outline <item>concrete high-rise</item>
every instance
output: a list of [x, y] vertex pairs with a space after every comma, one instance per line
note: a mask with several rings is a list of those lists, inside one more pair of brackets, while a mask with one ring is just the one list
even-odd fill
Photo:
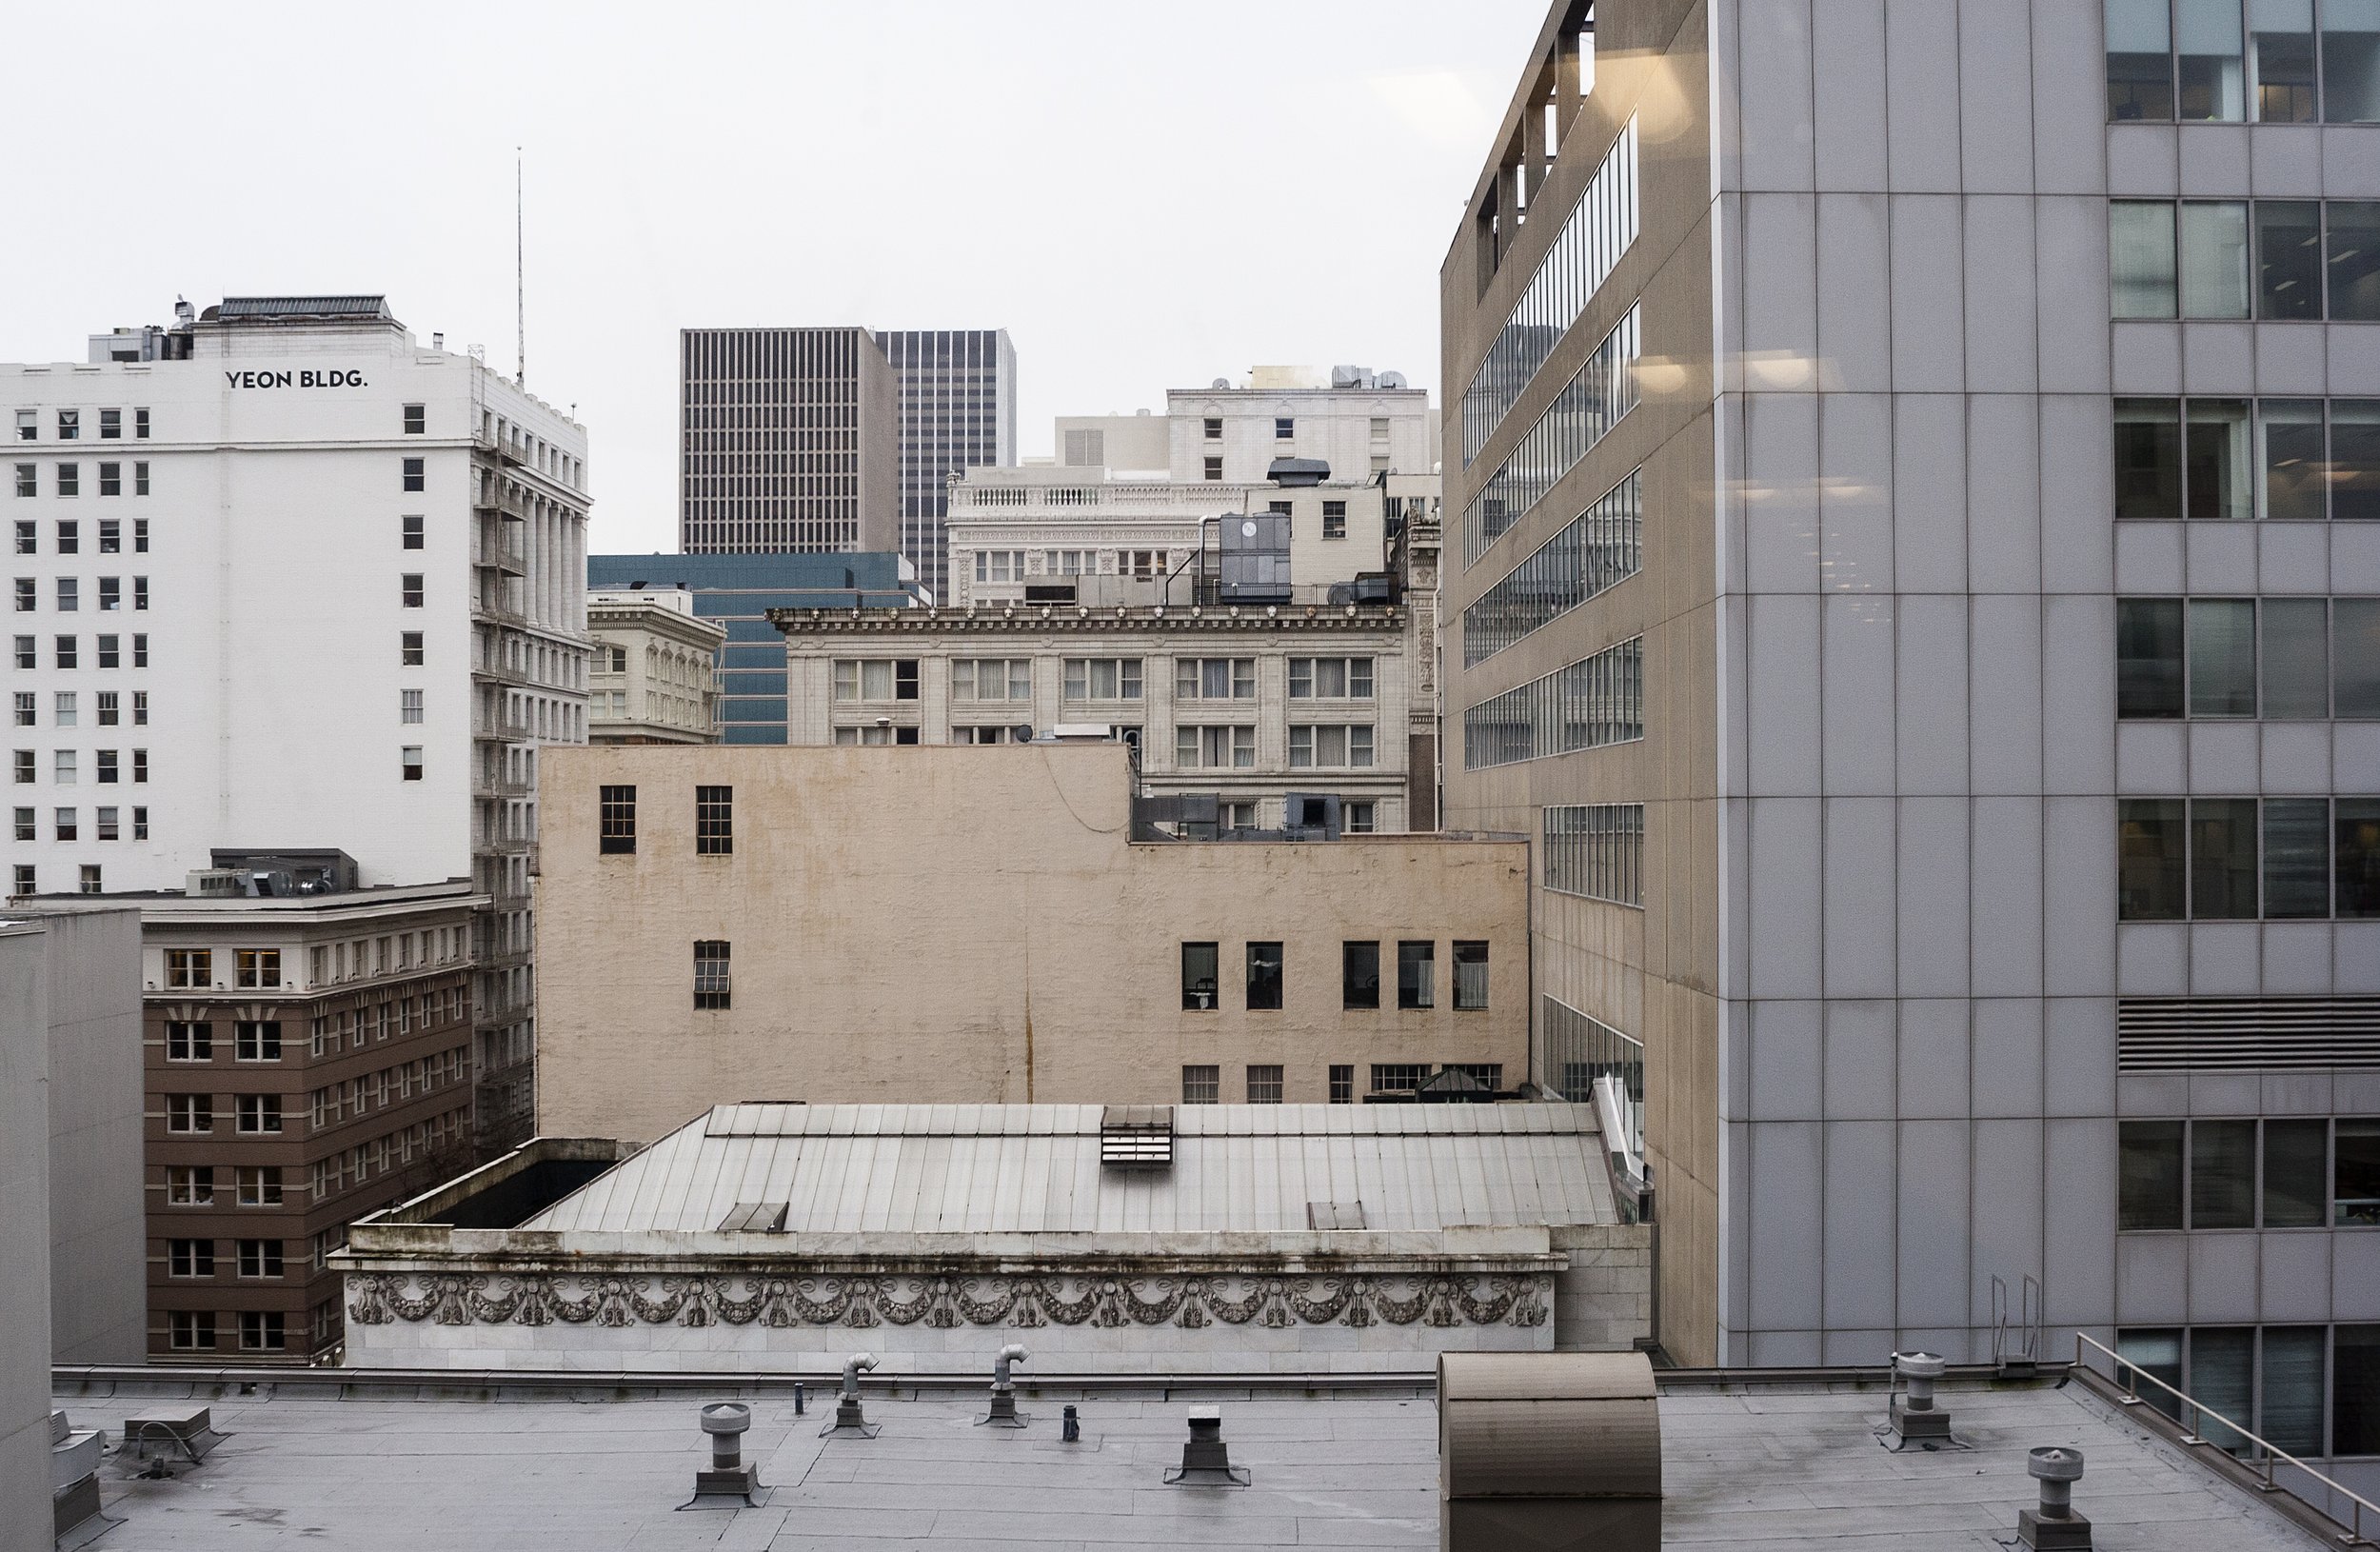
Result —
[[900, 550], [916, 564], [921, 582], [937, 601], [948, 601], [947, 544], [944, 527], [952, 477], [970, 468], [1016, 463], [1016, 353], [1005, 329], [985, 330], [885, 330], [877, 337], [896, 375], [899, 399], [899, 468]]
[[686, 553], [892, 550], [899, 541], [896, 448], [900, 430], [895, 374], [875, 336], [863, 328], [691, 328], [681, 331], [681, 544]]
[[1538, 1076], [1555, 1089], [1614, 1065], [1639, 1071], [1660, 1219], [1660, 1341], [1683, 1363], [1874, 1363], [1897, 1346], [1989, 1360], [2000, 1326], [2090, 1331], [2303, 1455], [2380, 1454], [2380, 524], [2365, 522], [2380, 486], [2380, 33], [2348, 0], [2243, 10], [2234, 0], [1607, 0], [1549, 14], [1445, 263], [1447, 824], [1534, 833]]
[[531, 1115], [534, 1027], [530, 911], [538, 746], [585, 742], [586, 437], [583, 427], [472, 357], [417, 342], [378, 295], [233, 298], [164, 327], [94, 335], [86, 361], [0, 366], [11, 493], [10, 892], [177, 889], [221, 847], [265, 853], [345, 841], [368, 885], [468, 876], [487, 901], [474, 927], [476, 1116], [486, 1144], [521, 1136]]

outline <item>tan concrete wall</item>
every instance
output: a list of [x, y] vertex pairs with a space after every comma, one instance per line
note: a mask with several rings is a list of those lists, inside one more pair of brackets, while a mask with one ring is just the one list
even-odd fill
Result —
[[[1482, 295], [1468, 218], [1441, 272], [1448, 444], [1443, 597], [1446, 674], [1445, 826], [1540, 833], [1545, 805], [1643, 802], [1646, 808], [1643, 909], [1536, 890], [1536, 988], [1645, 1043], [1647, 1154], [1659, 1183], [1659, 1336], [1679, 1363], [1715, 1363], [1719, 1321], [1719, 869], [1716, 516], [1707, 14], [1700, 0], [1615, 0], [1597, 9], [1596, 87], [1579, 109], [1535, 209], [1552, 212], [1528, 224]], [[1461, 395], [1569, 209], [1631, 114], [1636, 116], [1640, 148], [1639, 236], [1472, 465], [1459, 468]], [[1475, 493], [1632, 305], [1642, 304], [1641, 401], [1483, 558], [1464, 566], [1463, 515]], [[1640, 634], [1644, 642], [1644, 739], [1633, 743], [1476, 771], [1463, 769], [1462, 711], [1482, 700]], [[1641, 468], [1645, 544], [1640, 572], [1472, 668], [1462, 667], [1461, 611], [1607, 490]]]
[[[1520, 845], [1382, 835], [1326, 844], [1129, 844], [1126, 754], [1119, 746], [1029, 746], [976, 747], [783, 748], [756, 746], [549, 748], [543, 759], [540, 911], [540, 1128], [549, 1134], [654, 1139], [712, 1104], [737, 1100], [1149, 1103], [1178, 1102], [1184, 1064], [1219, 1065], [1224, 1101], [1242, 1100], [1248, 1064], [1281, 1064], [1287, 1102], [1325, 1101], [1329, 1065], [1354, 1064], [1360, 1092], [1374, 1062], [1502, 1063], [1509, 1085], [1527, 1071], [1527, 849]], [[1395, 1008], [1395, 944], [1408, 938], [1437, 943], [1438, 1007], [1415, 1012]], [[1340, 943], [1360, 938], [1382, 944], [1384, 1009], [1341, 1009]], [[597, 788], [614, 783], [638, 787], [638, 851], [623, 857], [598, 854]], [[1247, 941], [1285, 943], [1284, 1009], [1245, 1011], [1241, 977]], [[1224, 1007], [1201, 1013], [1180, 1007], [1180, 944], [1219, 942]], [[694, 786], [736, 788], [734, 855], [694, 855]], [[692, 1007], [692, 942], [733, 943], [733, 1007]], [[1491, 944], [1489, 1009], [1452, 1010], [1452, 940]]]

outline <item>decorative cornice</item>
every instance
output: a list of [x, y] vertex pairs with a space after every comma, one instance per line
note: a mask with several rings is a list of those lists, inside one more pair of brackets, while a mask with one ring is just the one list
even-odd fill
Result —
[[1295, 630], [1370, 633], [1401, 632], [1406, 625], [1406, 611], [1398, 606], [1191, 606], [1145, 607], [1022, 604], [1015, 605], [871, 610], [770, 609], [766, 618], [785, 635], [914, 635], [942, 631], [981, 634], [1063, 633], [1107, 636], [1141, 633], [1252, 633]]

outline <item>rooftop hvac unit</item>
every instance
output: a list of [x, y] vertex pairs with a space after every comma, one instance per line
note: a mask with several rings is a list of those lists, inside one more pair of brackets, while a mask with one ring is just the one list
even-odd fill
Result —
[[1101, 1161], [1102, 1167], [1169, 1169], [1173, 1162], [1174, 1125], [1171, 1105], [1111, 1105], [1103, 1107], [1101, 1125]]
[[1290, 840], [1337, 840], [1342, 832], [1342, 800], [1339, 795], [1291, 792], [1284, 796], [1284, 832]]
[[1028, 604], [1073, 604], [1077, 602], [1078, 592], [1077, 585], [1073, 582], [1026, 584], [1023, 600]]
[[1290, 560], [1291, 519], [1287, 513], [1227, 514], [1220, 521], [1220, 599], [1227, 603], [1287, 603], [1290, 598], [1291, 568]]

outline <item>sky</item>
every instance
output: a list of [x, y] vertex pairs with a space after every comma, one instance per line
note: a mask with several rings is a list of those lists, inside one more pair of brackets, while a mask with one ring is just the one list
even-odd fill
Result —
[[801, 0], [774, 5], [24, 5], [12, 15], [0, 127], [11, 149], [0, 246], [0, 360], [81, 359], [87, 333], [169, 319], [177, 294], [204, 308], [227, 294], [379, 291], [424, 343], [434, 329], [508, 370], [515, 360], [514, 155], [526, 160], [526, 385], [588, 427], [595, 551], [675, 550], [676, 340], [682, 327], [838, 325], [1008, 328], [1018, 351], [1021, 452], [1049, 453], [1055, 414], [1161, 409], [1163, 392], [1271, 363], [1393, 368], [1438, 392], [1437, 271], [1546, 8], [1544, 0], [1207, 0], [1196, 7], [1072, 0]]

